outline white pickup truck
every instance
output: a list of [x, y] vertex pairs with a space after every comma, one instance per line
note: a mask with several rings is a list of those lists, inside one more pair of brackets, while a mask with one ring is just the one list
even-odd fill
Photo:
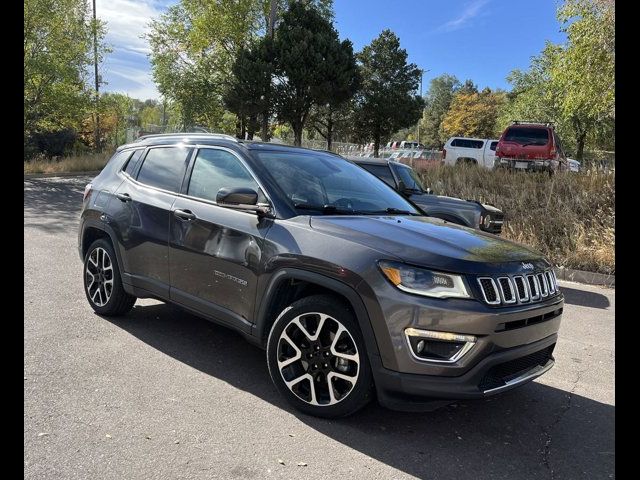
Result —
[[465, 163], [479, 165], [490, 169], [494, 169], [495, 151], [498, 143], [498, 139], [485, 139], [458, 137], [451, 137], [444, 146], [442, 159], [446, 165], [456, 165]]

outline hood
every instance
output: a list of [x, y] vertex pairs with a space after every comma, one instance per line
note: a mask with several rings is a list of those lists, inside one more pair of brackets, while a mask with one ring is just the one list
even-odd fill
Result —
[[342, 238], [362, 244], [394, 256], [406, 262], [451, 272], [482, 274], [504, 272], [514, 273], [521, 271], [523, 262], [532, 263], [540, 268], [548, 267], [548, 262], [536, 251], [527, 247], [484, 232], [444, 222], [437, 218], [402, 216], [311, 216], [310, 221], [311, 228]]

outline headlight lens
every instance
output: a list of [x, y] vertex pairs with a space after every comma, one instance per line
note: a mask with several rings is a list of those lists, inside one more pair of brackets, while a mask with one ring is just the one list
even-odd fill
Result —
[[491, 215], [489, 214], [488, 214], [484, 217], [483, 224], [484, 228], [486, 229], [490, 228], [492, 221]]
[[380, 261], [378, 265], [385, 277], [399, 289], [409, 293], [438, 298], [471, 298], [471, 297], [461, 276], [447, 273], [437, 272], [396, 262], [386, 261]]

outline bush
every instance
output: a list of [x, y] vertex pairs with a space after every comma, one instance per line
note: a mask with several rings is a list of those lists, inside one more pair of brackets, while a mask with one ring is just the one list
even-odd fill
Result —
[[507, 170], [494, 171], [471, 166], [465, 167], [438, 166], [420, 172], [425, 186], [429, 186], [437, 194], [476, 200], [496, 206], [506, 213], [503, 237], [527, 244], [537, 249], [556, 265], [577, 269], [608, 274], [615, 274], [615, 173], [592, 170], [578, 173], [562, 172], [551, 177], [543, 173], [512, 172]]

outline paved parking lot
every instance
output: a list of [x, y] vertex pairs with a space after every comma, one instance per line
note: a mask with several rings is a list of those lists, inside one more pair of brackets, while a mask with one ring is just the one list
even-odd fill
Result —
[[566, 306], [556, 351], [557, 365], [542, 378], [519, 389], [484, 401], [461, 402], [428, 414], [392, 413], [373, 403], [358, 415], [335, 422], [305, 416], [290, 410], [270, 382], [263, 353], [231, 331], [159, 302], [143, 299], [126, 318], [106, 319], [93, 314], [82, 292], [81, 265], [76, 248], [77, 220], [83, 189], [89, 177], [25, 179], [24, 338], [24, 444], [25, 479], [98, 479], [325, 478], [532, 479], [613, 478], [615, 457], [614, 336], [615, 290], [562, 283]]

